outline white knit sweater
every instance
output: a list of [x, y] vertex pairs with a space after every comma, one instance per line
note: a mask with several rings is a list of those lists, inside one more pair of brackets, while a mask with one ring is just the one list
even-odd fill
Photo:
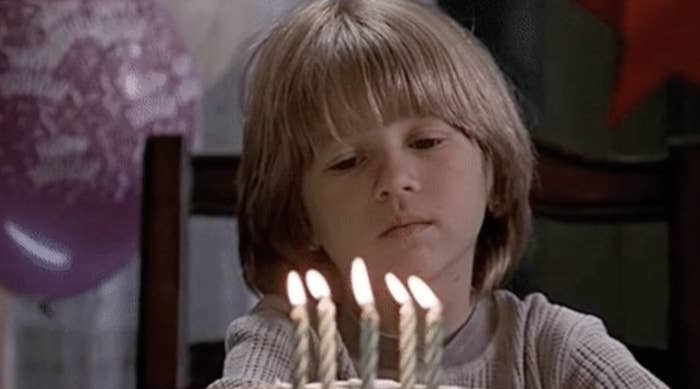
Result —
[[[482, 344], [478, 353], [464, 361], [449, 363], [443, 369], [442, 384], [468, 387], [509, 388], [667, 388], [664, 384], [637, 363], [629, 351], [619, 342], [609, 336], [600, 320], [551, 303], [542, 294], [533, 294], [522, 300], [507, 291], [500, 290], [480, 300], [473, 318], [446, 344], [445, 355], [467, 355], [475, 333], [480, 333], [480, 325], [488, 318], [494, 318], [492, 331], [487, 331], [490, 338], [475, 344]], [[208, 389], [221, 389], [267, 387], [278, 380], [290, 382], [292, 372], [293, 328], [285, 313], [286, 307], [282, 300], [268, 297], [264, 299], [250, 314], [234, 321], [227, 331], [226, 344], [227, 354], [222, 378], [211, 385]], [[357, 378], [355, 366], [342, 342], [338, 349], [339, 379]], [[311, 381], [316, 380], [315, 374], [318, 355], [311, 355]], [[312, 334], [312, 350], [317, 350], [318, 335]]]

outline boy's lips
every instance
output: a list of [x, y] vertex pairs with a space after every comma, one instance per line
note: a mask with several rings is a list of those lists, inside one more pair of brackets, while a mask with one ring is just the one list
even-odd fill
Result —
[[432, 225], [431, 221], [423, 219], [410, 219], [406, 220], [400, 220], [394, 223], [382, 232], [379, 236], [379, 238], [385, 238], [406, 237], [424, 230]]

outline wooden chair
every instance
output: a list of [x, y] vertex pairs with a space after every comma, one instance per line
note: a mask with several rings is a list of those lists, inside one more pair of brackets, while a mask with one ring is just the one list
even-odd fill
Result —
[[138, 389], [203, 388], [222, 372], [224, 352], [223, 342], [217, 342], [213, 345], [204, 343], [190, 346], [186, 344], [186, 306], [187, 286], [183, 274], [186, 267], [186, 220], [191, 215], [210, 215], [234, 217], [236, 199], [234, 179], [239, 160], [233, 156], [220, 157], [214, 156], [190, 157], [180, 137], [151, 137], [147, 143], [144, 158], [141, 239], [141, 272], [136, 376]]
[[700, 241], [697, 237], [700, 225], [700, 140], [675, 140], [669, 142], [668, 156], [632, 159], [626, 158], [592, 158], [569, 152], [543, 142], [537, 142], [539, 184], [533, 189], [532, 202], [536, 216], [569, 222], [584, 223], [663, 222], [667, 223], [669, 253], [668, 350], [654, 350], [628, 345], [639, 361], [674, 388], [700, 388], [700, 306], [695, 299], [700, 295]]
[[[675, 388], [700, 388], [700, 304], [693, 300], [700, 297], [700, 224], [700, 138], [693, 141], [670, 141], [668, 156], [634, 160], [619, 158], [596, 159], [568, 152], [542, 142], [536, 142], [539, 159], [537, 170], [538, 182], [531, 196], [536, 216], [577, 223], [596, 222], [667, 222], [669, 238], [669, 350], [647, 350], [630, 346], [640, 361]], [[173, 389], [187, 382], [191, 388], [200, 388], [220, 376], [224, 357], [223, 341], [186, 346], [183, 340], [184, 322], [181, 307], [186, 286], [180, 280], [184, 262], [185, 220], [190, 215], [223, 215], [235, 217], [236, 194], [233, 181], [239, 160], [234, 156], [189, 156], [178, 137], [156, 137], [149, 140], [146, 150], [143, 194], [142, 255], [141, 289], [137, 373], [138, 388]], [[185, 353], [189, 353], [189, 369], [185, 369]], [[189, 370], [190, 379], [185, 378], [184, 370]]]

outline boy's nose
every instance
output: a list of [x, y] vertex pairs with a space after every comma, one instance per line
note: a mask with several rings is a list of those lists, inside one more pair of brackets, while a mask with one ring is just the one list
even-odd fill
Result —
[[407, 161], [389, 160], [385, 160], [382, 166], [378, 170], [377, 180], [375, 190], [375, 199], [378, 201], [384, 201], [394, 196], [400, 196], [409, 193], [414, 193], [420, 191], [421, 187], [420, 182], [414, 170]]

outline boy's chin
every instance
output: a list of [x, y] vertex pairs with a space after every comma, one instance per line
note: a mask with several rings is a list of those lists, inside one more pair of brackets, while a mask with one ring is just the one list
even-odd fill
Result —
[[422, 255], [404, 255], [399, 257], [396, 261], [387, 264], [383, 266], [379, 266], [375, 269], [383, 277], [386, 273], [390, 272], [394, 274], [400, 279], [404, 281], [411, 275], [419, 277], [425, 281], [431, 280], [440, 276], [445, 270], [447, 264], [444, 260], [440, 261], [435, 258]]

